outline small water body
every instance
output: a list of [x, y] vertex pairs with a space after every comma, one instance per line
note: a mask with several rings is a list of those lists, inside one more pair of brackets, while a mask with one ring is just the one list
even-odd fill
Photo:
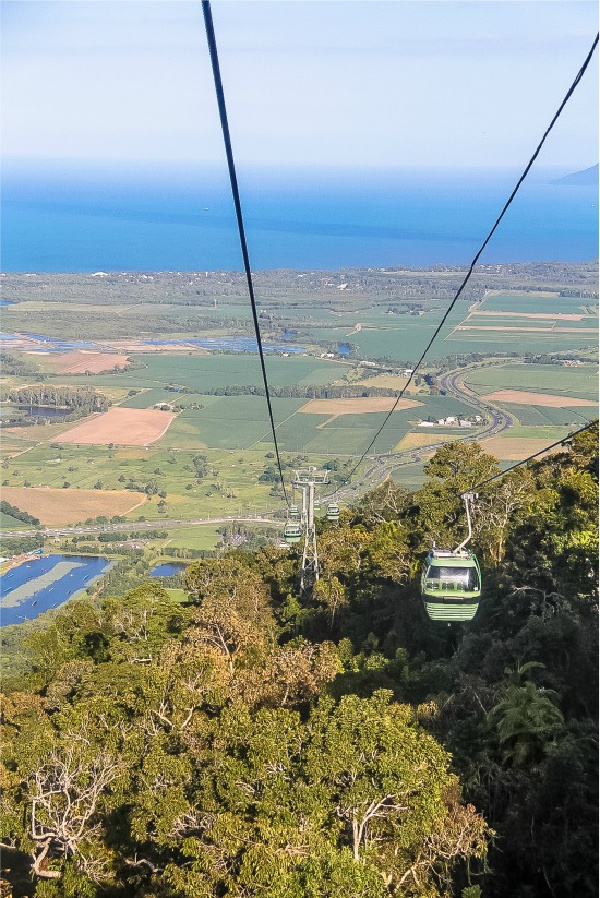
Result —
[[25, 337], [35, 341], [39, 344], [36, 349], [48, 352], [55, 352], [62, 353], [85, 350], [85, 349], [102, 350], [103, 347], [91, 342], [73, 341], [64, 341], [43, 335], [27, 333], [18, 334], [6, 333], [0, 333], [0, 344], [3, 342], [11, 342]]
[[14, 407], [25, 413], [26, 417], [39, 417], [57, 419], [63, 418], [69, 415], [72, 410], [68, 408], [61, 408], [33, 405], [19, 405]]
[[0, 578], [0, 626], [21, 623], [25, 620], [32, 620], [49, 609], [59, 607], [76, 594], [91, 584], [112, 567], [113, 562], [102, 556], [84, 556], [57, 554], [35, 557], [4, 574]]
[[[190, 338], [182, 340], [157, 339], [144, 341], [144, 345], [174, 346], [189, 345], [195, 345], [205, 349], [222, 350], [238, 352], [258, 352], [258, 346], [255, 338], [237, 337], [208, 337], [204, 338]], [[264, 351], [271, 352], [303, 353], [307, 351], [305, 347], [288, 344], [275, 344], [263, 341], [262, 346]]]
[[[26, 337], [39, 342], [43, 343], [43, 349], [48, 351], [65, 352], [87, 349], [94, 349], [98, 350], [102, 348], [95, 343], [82, 341], [65, 341], [44, 335], [28, 333], [24, 333], [20, 336]], [[3, 335], [7, 338], [14, 339], [15, 335]]]
[[4, 299], [0, 299], [0, 307], [13, 305], [15, 301]]
[[179, 562], [174, 562], [170, 563], [163, 563], [153, 568], [149, 575], [152, 577], [170, 577], [180, 573], [187, 568], [187, 564]]

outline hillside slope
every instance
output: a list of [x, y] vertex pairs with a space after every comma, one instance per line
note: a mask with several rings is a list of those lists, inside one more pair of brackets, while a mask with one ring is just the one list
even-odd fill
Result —
[[455, 543], [465, 530], [459, 491], [498, 471], [497, 462], [475, 446], [448, 443], [429, 461], [424, 489], [411, 496], [388, 481], [318, 534], [323, 575], [310, 603], [297, 598], [297, 557], [273, 548], [198, 561], [187, 572], [183, 605], [155, 584], [142, 585], [124, 598], [74, 602], [35, 628], [19, 648], [28, 660], [28, 673], [6, 677], [3, 700], [3, 835], [6, 863], [5, 893], [50, 898], [245, 896], [477, 897], [591, 895], [596, 894], [597, 531], [597, 429], [574, 437], [571, 448], [482, 487], [474, 518], [474, 546], [483, 563], [485, 599], [471, 625], [435, 626], [423, 615], [415, 574], [430, 543]]

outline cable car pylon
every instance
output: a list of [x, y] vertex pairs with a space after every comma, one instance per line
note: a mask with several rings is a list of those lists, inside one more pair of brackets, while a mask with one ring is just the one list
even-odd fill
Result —
[[315, 506], [315, 486], [320, 486], [327, 483], [328, 474], [326, 470], [318, 470], [314, 467], [296, 469], [292, 487], [302, 493], [302, 504], [300, 514], [300, 523], [303, 533], [303, 546], [300, 576], [300, 594], [306, 596], [311, 594], [314, 583], [319, 580], [319, 567], [314, 516]]

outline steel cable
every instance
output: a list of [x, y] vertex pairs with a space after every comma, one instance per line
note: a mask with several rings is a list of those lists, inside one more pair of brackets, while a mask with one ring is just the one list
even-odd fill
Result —
[[599, 40], [598, 33], [584, 62], [547, 128], [525, 168], [490, 231], [470, 264], [468, 271], [440, 322], [418, 360], [401, 392], [368, 446], [356, 464], [337, 488], [336, 492], [347, 484], [368, 454], [394, 412], [424, 360], [432, 345], [441, 330], [468, 282], [476, 264], [502, 220], [538, 156], [548, 136], [583, 76], [590, 62]]
[[211, 8], [209, 0], [202, 0], [202, 6], [207, 39], [211, 61], [221, 126], [223, 133], [231, 188], [236, 214], [241, 249], [251, 305], [256, 339], [260, 360], [267, 405], [278, 469], [286, 505], [289, 507], [289, 503], [283, 474], [269, 389], [263, 348], [256, 305], [252, 274], [247, 246], [236, 171], [233, 155], [224, 92], [220, 72]]

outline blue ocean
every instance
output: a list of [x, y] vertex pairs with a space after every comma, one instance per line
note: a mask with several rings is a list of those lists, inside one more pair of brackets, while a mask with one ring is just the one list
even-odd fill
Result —
[[[2, 176], [2, 270], [9, 272], [64, 272], [190, 270], [241, 270], [242, 262], [226, 167], [204, 168], [187, 165], [5, 163]], [[491, 227], [518, 178], [518, 170], [462, 172], [328, 169], [271, 170], [239, 166], [238, 174], [252, 268], [337, 269], [347, 267], [462, 265], [469, 263]], [[552, 183], [567, 172], [533, 169], [481, 259], [481, 263], [557, 260], [582, 261], [598, 257], [598, 188]]]

